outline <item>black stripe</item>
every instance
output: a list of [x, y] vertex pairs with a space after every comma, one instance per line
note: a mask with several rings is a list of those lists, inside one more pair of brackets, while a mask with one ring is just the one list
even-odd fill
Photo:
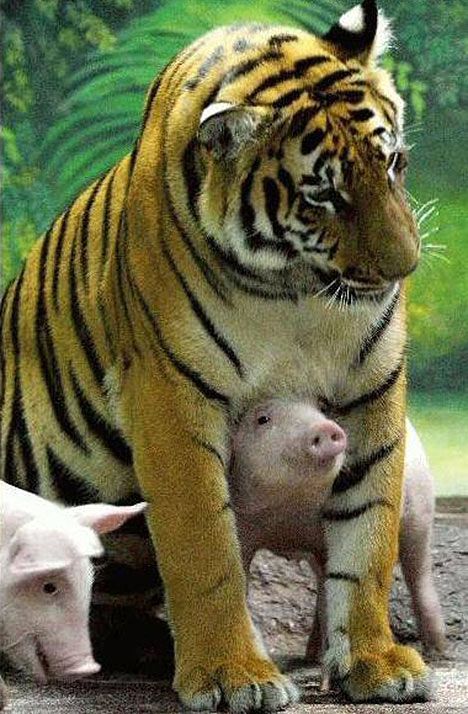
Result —
[[[372, 83], [369, 87], [372, 94], [385, 104], [390, 107], [393, 112], [395, 117], [397, 114], [397, 107], [395, 103], [388, 97], [377, 90], [375, 86]], [[395, 120], [390, 117], [386, 111], [385, 112], [387, 119], [392, 126]]]
[[272, 107], [278, 109], [284, 108], [288, 106], [303, 95], [307, 91], [305, 87], [300, 87], [289, 91], [282, 95], [276, 98], [271, 104]]
[[280, 166], [278, 170], [278, 179], [281, 183], [286, 189], [288, 198], [288, 209], [290, 210], [295, 200], [297, 192], [295, 184], [291, 174], [287, 170]]
[[178, 357], [174, 353], [168, 345], [163, 337], [160, 327], [155, 316], [150, 309], [141, 293], [139, 288], [135, 285], [137, 297], [145, 315], [152, 327], [155, 336], [159, 345], [171, 363], [179, 373], [191, 382], [205, 398], [219, 402], [225, 406], [229, 406], [229, 398], [225, 395], [219, 392], [204, 380], [198, 372], [186, 364]]
[[283, 70], [276, 74], [269, 76], [264, 80], [248, 95], [247, 100], [249, 102], [253, 100], [257, 94], [276, 86], [290, 79], [299, 79], [303, 77], [307, 70], [314, 66], [316, 66], [331, 61], [331, 56], [318, 55], [316, 56], [306, 57], [296, 61], [292, 69], [288, 70]]
[[31, 438], [25, 417], [20, 394], [20, 384], [18, 379], [15, 389], [15, 397], [18, 401], [18, 410], [17, 415], [18, 419], [17, 428], [17, 433], [19, 437], [19, 444], [21, 456], [25, 467], [25, 477], [27, 490], [36, 493], [39, 491], [40, 476], [38, 467], [35, 460]]
[[337, 415], [343, 416], [348, 414], [355, 409], [364, 405], [368, 405], [382, 397], [397, 382], [402, 372], [405, 362], [404, 355], [397, 365], [384, 382], [372, 391], [366, 393], [346, 404], [342, 405], [332, 406]]
[[20, 351], [19, 336], [19, 311], [21, 290], [22, 288], [25, 270], [24, 264], [23, 267], [17, 278], [13, 294], [10, 320], [11, 336], [13, 350], [15, 357], [16, 363], [18, 366], [18, 359]]
[[13, 279], [7, 286], [1, 300], [0, 307], [0, 387], [0, 439], [2, 432], [2, 426], [4, 414], [4, 406], [6, 395], [6, 365], [5, 356], [6, 352], [4, 344], [4, 331], [6, 327], [6, 321], [5, 317], [7, 308], [8, 297], [13, 289], [14, 281]]
[[[29, 430], [25, 419], [19, 372], [18, 367], [15, 372], [14, 385], [14, 389], [11, 418], [7, 439], [5, 453], [5, 472], [3, 477], [6, 482], [26, 489], [34, 493], [38, 492], [40, 479], [39, 472], [34, 456]], [[26, 484], [19, 484], [15, 468], [14, 447], [14, 438], [16, 433], [21, 456], [25, 469], [25, 474]]]
[[140, 142], [136, 141], [129, 156], [128, 170], [127, 181], [127, 190], [130, 183], [133, 173], [134, 168], [137, 160], [139, 147], [139, 143]]
[[193, 440], [196, 444], [215, 456], [224, 470], [225, 470], [225, 465], [224, 460], [219, 452], [213, 445], [208, 442], [199, 439], [193, 436]]
[[97, 353], [95, 345], [81, 309], [79, 300], [75, 270], [75, 248], [76, 244], [74, 239], [70, 259], [70, 273], [69, 277], [70, 283], [70, 310], [72, 319], [76, 334], [86, 357], [90, 370], [99, 386], [103, 386], [105, 372]]
[[331, 521], [348, 521], [359, 517], [367, 512], [377, 506], [382, 506], [393, 509], [392, 504], [383, 498], [377, 498], [351, 510], [326, 509], [321, 511], [321, 516], [324, 520]]
[[281, 198], [278, 186], [275, 180], [270, 177], [263, 177], [263, 186], [265, 202], [265, 210], [271, 225], [274, 235], [281, 240], [284, 235], [284, 231], [283, 227], [278, 220], [278, 214], [280, 207]]
[[363, 101], [365, 95], [362, 90], [344, 90], [340, 91], [330, 92], [320, 96], [320, 102], [323, 107], [329, 107], [338, 102], [344, 102], [348, 104], [358, 104]]
[[320, 111], [318, 105], [313, 107], [306, 107], [298, 110], [292, 117], [289, 124], [288, 135], [289, 138], [294, 138], [302, 135], [302, 134], [312, 118]]
[[368, 456], [357, 462], [341, 469], [332, 486], [332, 494], [338, 494], [343, 493], [356, 486], [362, 482], [369, 472], [371, 468], [392, 454], [392, 453], [401, 440], [401, 436], [389, 444], [384, 445], [377, 450], [373, 452]]
[[153, 102], [156, 96], [158, 90], [161, 83], [162, 78], [165, 72], [169, 65], [168, 64], [164, 70], [161, 73], [159, 77], [155, 79], [150, 88], [147, 99], [145, 105], [144, 113], [141, 127], [140, 134], [142, 134], [145, 129], [151, 110]]
[[273, 60], [277, 60], [281, 58], [281, 54], [274, 46], [272, 49], [268, 50], [264, 53], [241, 63], [228, 72], [222, 83], [223, 87], [232, 83], [240, 77], [244, 77], [266, 62]]
[[[16, 477], [14, 470], [14, 436], [16, 425], [18, 421], [18, 408], [16, 396], [20, 389], [19, 376], [19, 357], [20, 353], [19, 334], [19, 308], [21, 291], [24, 275], [24, 265], [14, 284], [10, 316], [10, 334], [13, 348], [14, 362], [14, 381], [15, 387], [11, 410], [10, 421], [6, 441], [5, 457], [3, 460], [4, 467], [3, 472], [3, 478], [8, 482], [13, 482]], [[1, 416], [3, 422], [3, 406], [5, 398], [5, 385], [2, 385], [2, 392], [1, 396], [2, 404], [2, 409]], [[3, 332], [3, 311], [6, 305], [6, 293], [3, 298], [2, 307], [2, 334]], [[3, 353], [3, 344], [0, 347]], [[10, 284], [8, 292], [12, 289]]]
[[59, 309], [59, 293], [60, 271], [62, 260], [64, 241], [66, 235], [71, 208], [69, 208], [63, 215], [57, 239], [54, 257], [54, 262], [52, 282], [52, 294], [54, 307], [57, 312]]
[[119, 431], [111, 425], [96, 411], [84, 392], [73, 369], [70, 366], [70, 376], [74, 393], [82, 415], [89, 429], [99, 440], [102, 444], [113, 456], [118, 461], [127, 466], [132, 466], [132, 454], [131, 450]]
[[219, 246], [212, 236], [206, 235], [206, 239], [216, 259], [222, 266], [228, 280], [239, 290], [247, 294], [264, 299], [275, 300], [290, 300], [297, 303], [299, 294], [287, 291], [284, 287], [280, 287], [275, 291], [264, 286], [271, 286], [269, 281], [265, 279], [262, 275], [251, 270], [239, 262], [238, 258], [230, 249], [225, 250]]
[[313, 89], [313, 93], [319, 93], [324, 92], [337, 82], [356, 74], [358, 70], [354, 69], [345, 69], [341, 70], [337, 70], [327, 75], [314, 84]]
[[58, 359], [56, 354], [54, 341], [49, 322], [46, 299], [46, 276], [52, 228], [45, 235], [41, 248], [38, 281], [38, 296], [36, 310], [35, 326], [37, 347], [42, 375], [47, 391], [51, 407], [58, 425], [61, 430], [72, 442], [76, 446], [86, 454], [90, 451], [72, 419], [68, 408]]
[[192, 138], [184, 150], [182, 157], [182, 172], [184, 178], [190, 212], [195, 221], [198, 221], [198, 210], [197, 201], [200, 191], [201, 184], [200, 180], [200, 176], [197, 169], [196, 155], [198, 143], [196, 139]]
[[342, 580], [357, 584], [359, 584], [360, 580], [358, 576], [342, 572], [334, 571], [326, 574], [326, 579]]
[[374, 111], [368, 108], [362, 108], [364, 109], [352, 110], [349, 113], [349, 115], [352, 120], [356, 122], [363, 122], [368, 120], [374, 117], [375, 115]]
[[270, 281], [264, 278], [263, 275], [240, 263], [234, 252], [230, 249], [220, 246], [214, 238], [210, 234], [205, 234], [205, 238], [216, 259], [220, 262], [224, 270], [232, 271], [247, 279], [249, 279], [269, 285]]
[[193, 242], [181, 223], [174, 206], [167, 173], [167, 159], [165, 156], [164, 177], [164, 191], [171, 218], [184, 244], [188, 250], [192, 258], [208, 284], [216, 295], [224, 302], [229, 302], [224, 285], [215, 273], [199, 253]]
[[310, 153], [315, 150], [325, 137], [325, 133], [321, 128], [317, 128], [304, 136], [301, 143], [301, 153], [305, 155]]
[[60, 501], [67, 505], [78, 505], [97, 502], [101, 501], [100, 493], [93, 486], [77, 475], [62, 461], [51, 447], [47, 446], [46, 451], [49, 474], [51, 478], [52, 483]]
[[241, 221], [247, 243], [251, 250], [255, 252], [264, 249], [269, 249], [281, 254], [289, 259], [297, 256], [297, 250], [288, 242], [284, 240], [272, 240], [266, 237], [255, 228], [255, 211], [250, 202], [250, 196], [252, 189], [255, 175], [260, 165], [260, 161], [257, 157], [249, 173], [242, 183], [241, 190], [241, 204], [240, 213]]
[[281, 46], [283, 44], [296, 41], [299, 39], [297, 35], [295, 35], [284, 33], [285, 34], [271, 35], [268, 41], [268, 44], [278, 50]]
[[219, 331], [206, 312], [196, 296], [191, 290], [187, 282], [182, 274], [177, 267], [172, 257], [166, 244], [164, 241], [162, 246], [164, 255], [181, 286], [189, 302], [193, 312], [200, 322], [206, 332], [228, 359], [231, 363], [240, 377], [244, 377], [244, 371], [240, 361], [232, 347]]
[[86, 203], [82, 216], [81, 224], [80, 249], [81, 278], [86, 289], [89, 284], [89, 275], [88, 252], [90, 217], [91, 211], [100, 188], [105, 178], [104, 174], [96, 183]]
[[361, 347], [357, 361], [359, 365], [363, 364], [365, 360], [380, 340], [391, 321], [398, 303], [401, 290], [397, 289], [391, 301], [378, 321], [371, 329], [370, 333], [365, 339]]
[[119, 221], [119, 227], [114, 246], [115, 246], [117, 285], [120, 300], [119, 303], [123, 310], [129, 332], [131, 336], [133, 350], [138, 352], [137, 343], [134, 332], [134, 322], [131, 316], [131, 311], [128, 304], [131, 298], [130, 292], [125, 290], [124, 281], [125, 281], [133, 294], [133, 284], [128, 273], [124, 258], [123, 243], [127, 246], [128, 244], [127, 223], [125, 210], [122, 210]]
[[111, 225], [111, 211], [113, 196], [113, 187], [114, 181], [117, 171], [117, 166], [112, 173], [108, 182], [105, 195], [102, 227], [101, 234], [101, 275], [102, 275], [106, 265], [107, 259], [107, 255]]

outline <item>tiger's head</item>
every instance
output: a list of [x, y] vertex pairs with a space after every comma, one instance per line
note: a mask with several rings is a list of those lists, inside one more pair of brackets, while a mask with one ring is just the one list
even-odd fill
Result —
[[[199, 203], [200, 222], [212, 245], [254, 275], [269, 275], [272, 281], [287, 274], [310, 275], [310, 284], [329, 290], [344, 286], [350, 302], [372, 296], [373, 300], [387, 295], [397, 282], [413, 271], [418, 263], [420, 244], [415, 219], [407, 202], [404, 183], [407, 155], [403, 133], [403, 103], [388, 73], [378, 65], [378, 58], [387, 46], [389, 35], [388, 22], [372, 0], [366, 0], [342, 16], [326, 35], [320, 38], [298, 31], [294, 40], [281, 43], [277, 65], [266, 62], [261, 73], [231, 69], [219, 84], [216, 94], [201, 112], [198, 141], [202, 148], [203, 180]], [[277, 29], [261, 41], [267, 53], [274, 45]]]

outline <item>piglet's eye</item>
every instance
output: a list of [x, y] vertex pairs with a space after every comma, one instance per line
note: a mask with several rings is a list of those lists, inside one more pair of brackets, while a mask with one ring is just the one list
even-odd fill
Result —
[[258, 416], [257, 423], [260, 425], [267, 423], [270, 421], [270, 417], [266, 415], [261, 415], [259, 418]]
[[43, 585], [43, 592], [49, 595], [53, 595], [57, 593], [58, 592], [58, 588], [55, 584], [51, 582], [48, 582]]

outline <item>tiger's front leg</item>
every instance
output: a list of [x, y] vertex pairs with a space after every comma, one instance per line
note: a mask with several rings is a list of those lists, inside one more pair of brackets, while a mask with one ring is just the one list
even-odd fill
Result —
[[296, 687], [283, 676], [267, 656], [257, 635], [246, 605], [246, 587], [233, 515], [230, 505], [221, 452], [225, 438], [226, 418], [223, 406], [203, 397], [190, 386], [170, 381], [160, 373], [158, 364], [135, 362], [126, 372], [123, 382], [121, 407], [125, 430], [131, 437], [136, 474], [144, 497], [149, 502], [148, 521], [166, 591], [167, 610], [175, 642], [176, 671], [174, 687], [183, 702], [193, 710], [214, 710], [223, 699], [234, 713], [254, 710], [275, 711], [298, 699]]
[[350, 417], [355, 429], [354, 443], [366, 445], [358, 448], [350, 464], [340, 474], [334, 484], [332, 495], [323, 512], [328, 554], [326, 577], [327, 613], [327, 646], [324, 663], [329, 674], [354, 701], [383, 700], [398, 702], [429, 698], [428, 669], [415, 649], [395, 644], [389, 625], [388, 602], [394, 565], [397, 557], [401, 494], [404, 462], [404, 377], [402, 373], [389, 393], [372, 402], [371, 406], [355, 403]]

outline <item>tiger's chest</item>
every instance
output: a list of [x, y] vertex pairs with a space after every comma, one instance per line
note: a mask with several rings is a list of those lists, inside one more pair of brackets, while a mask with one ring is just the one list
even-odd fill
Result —
[[243, 399], [248, 395], [257, 396], [301, 394], [320, 395], [328, 399], [345, 398], [352, 389], [350, 382], [351, 369], [365, 335], [378, 317], [375, 308], [364, 307], [350, 311], [331, 310], [311, 297], [297, 303], [264, 301], [255, 303], [242, 301], [234, 315], [226, 318], [225, 328], [230, 340], [235, 344], [238, 356], [244, 367], [245, 375], [241, 388], [242, 394], [237, 393], [238, 399]]

